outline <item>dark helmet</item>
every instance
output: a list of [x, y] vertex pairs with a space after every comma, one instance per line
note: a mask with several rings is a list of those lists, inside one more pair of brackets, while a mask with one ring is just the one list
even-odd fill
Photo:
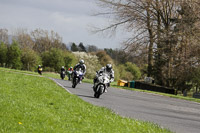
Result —
[[82, 58], [79, 62], [80, 64], [84, 64], [84, 60]]
[[112, 68], [112, 65], [111, 64], [107, 64], [106, 67], [106, 71], [110, 72]]

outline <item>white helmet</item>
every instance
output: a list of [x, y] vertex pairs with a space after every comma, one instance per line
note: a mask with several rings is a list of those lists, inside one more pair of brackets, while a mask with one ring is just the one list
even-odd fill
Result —
[[82, 58], [79, 62], [80, 64], [84, 64], [84, 60]]
[[64, 68], [64, 66], [61, 67]]

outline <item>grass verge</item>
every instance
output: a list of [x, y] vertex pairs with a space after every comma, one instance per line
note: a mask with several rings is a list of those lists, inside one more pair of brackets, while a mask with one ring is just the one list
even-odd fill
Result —
[[106, 108], [94, 106], [82, 100], [76, 96], [68, 93], [62, 88], [55, 84], [53, 81], [43, 77], [39, 77], [10, 72], [4, 71], [0, 71], [0, 120], [0, 132], [18, 132], [22, 133], [33, 132], [57, 132], [61, 133], [68, 132], [104, 132], [108, 133], [115, 132], [122, 132], [139, 133], [143, 132], [154, 133], [167, 133], [171, 131], [163, 129], [157, 125], [147, 122], [138, 121], [128, 118], [124, 118], [120, 116], [115, 114]]

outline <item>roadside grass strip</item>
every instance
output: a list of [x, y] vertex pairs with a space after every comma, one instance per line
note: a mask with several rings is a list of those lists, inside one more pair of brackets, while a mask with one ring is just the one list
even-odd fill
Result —
[[60, 77], [61, 76], [57, 73], [49, 72], [43, 72], [42, 75], [40, 75], [36, 72], [26, 71], [19, 70], [6, 68], [0, 67], [0, 71], [5, 71], [10, 72], [21, 73], [29, 75], [41, 76], [46, 77], [50, 77], [59, 79]]
[[22, 133], [35, 132], [41, 133], [45, 132], [66, 133], [83, 133], [81, 132], [107, 133], [170, 133], [170, 131], [166, 129], [159, 127], [158, 125], [147, 122], [140, 121], [122, 117], [114, 113], [109, 109], [92, 105], [82, 100], [76, 96], [68, 93], [67, 91], [60, 87], [50, 79], [46, 78], [5, 71], [0, 71], [0, 132], [5, 133], [14, 133], [18, 132]]

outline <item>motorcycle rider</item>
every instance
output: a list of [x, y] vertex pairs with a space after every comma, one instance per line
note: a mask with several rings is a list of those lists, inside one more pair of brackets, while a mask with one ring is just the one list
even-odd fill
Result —
[[[63, 75], [64, 77], [63, 80], [65, 77], [65, 71], [66, 71], [64, 67], [63, 65], [61, 68], [61, 74], [60, 72], [61, 79]], [[64, 71], [64, 75], [63, 74]]]
[[86, 72], [86, 65], [83, 63], [85, 63], [83, 59], [81, 59], [78, 64], [75, 65], [73, 69], [75, 71], [79, 71], [79, 69], [81, 69], [83, 73], [83, 76], [81, 80], [80, 78], [80, 82], [78, 83], [82, 83], [82, 80], [83, 78], [84, 80], [84, 76]]
[[71, 80], [71, 75], [73, 71], [73, 67], [69, 67], [71, 68], [68, 68], [68, 73], [67, 71], [68, 76], [68, 80]]
[[38, 65], [38, 69], [37, 69], [39, 74], [42, 75], [42, 69], [41, 65]]
[[[109, 84], [108, 82], [108, 87], [109, 87], [111, 82], [115, 81], [114, 80], [114, 70], [112, 69], [112, 65], [111, 64], [107, 64], [106, 66], [101, 68], [97, 73], [96, 76], [93, 81], [94, 85], [95, 85], [96, 82], [100, 74], [103, 73], [101, 74], [106, 73], [108, 76], [109, 74], [110, 79], [110, 83]], [[106, 93], [107, 91], [107, 87], [105, 91]], [[94, 88], [94, 86], [92, 87]]]
[[65, 69], [63, 65], [61, 68], [61, 74], [64, 70], [65, 73]]

